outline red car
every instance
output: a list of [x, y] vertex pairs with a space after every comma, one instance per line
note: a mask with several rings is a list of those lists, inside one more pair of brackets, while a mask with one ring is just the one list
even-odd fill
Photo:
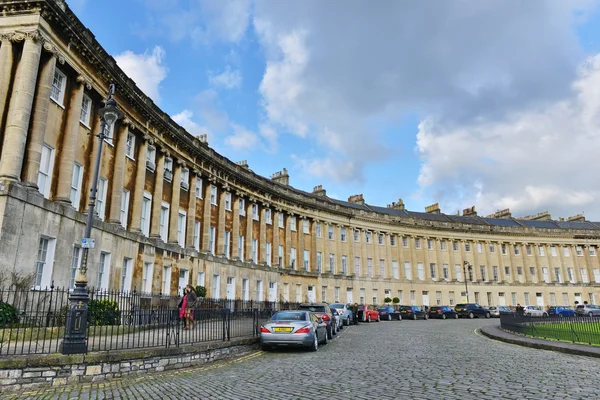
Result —
[[359, 305], [358, 308], [358, 312], [359, 320], [365, 322], [369, 322], [373, 321], [380, 322], [380, 315], [375, 306], [371, 305]]

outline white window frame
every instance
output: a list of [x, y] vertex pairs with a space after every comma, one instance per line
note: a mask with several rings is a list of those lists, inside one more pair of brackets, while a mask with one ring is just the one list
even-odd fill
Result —
[[75, 162], [73, 166], [73, 170], [71, 186], [70, 196], [71, 204], [78, 212], [80, 204], [82, 186], [83, 170], [83, 165], [79, 164], [80, 163]]
[[245, 200], [244, 198], [240, 198], [239, 201], [239, 216], [245, 216], [246, 214], [245, 204]]
[[272, 225], [273, 222], [272, 217], [272, 210], [268, 208], [266, 209], [265, 210], [265, 223], [269, 225]]
[[[152, 201], [152, 196], [149, 192], [144, 192], [143, 196], [141, 217], [140, 226], [142, 232], [145, 236], [149, 236], [150, 232], [151, 221]], [[144, 204], [148, 204], [147, 208], [144, 213]]]
[[305, 219], [303, 219], [303, 234], [309, 234], [309, 221]]
[[266, 242], [265, 247], [265, 251], [266, 265], [268, 266], [272, 266], [272, 246], [271, 242]]
[[278, 228], [284, 228], [284, 217], [283, 213], [280, 212], [278, 215]]
[[317, 252], [317, 260], [316, 258], [317, 266], [317, 272], [322, 272], [322, 252]]
[[135, 141], [136, 137], [133, 133], [128, 131], [127, 134], [125, 148], [125, 155], [132, 160], [135, 160], [134, 156], [135, 154]]
[[156, 147], [150, 144], [147, 145], [146, 160], [146, 168], [152, 172], [155, 172], [156, 166]]
[[258, 204], [254, 203], [252, 205], [252, 219], [256, 221], [260, 220], [259, 219], [259, 209]]
[[179, 210], [178, 214], [177, 229], [177, 240], [180, 247], [185, 248], [186, 231], [187, 217], [187, 212], [184, 210]]
[[340, 238], [341, 242], [346, 242], [347, 239], [346, 234], [346, 229], [345, 227], [341, 227], [340, 230]]
[[[169, 229], [170, 217], [170, 204], [162, 201], [161, 205], [159, 221], [159, 234], [162, 241], [166, 243], [168, 242]], [[163, 219], [164, 216], [164, 221]]]
[[251, 247], [252, 255], [251, 253], [252, 261], [255, 264], [259, 263], [258, 262], [258, 241], [256, 238], [252, 238]]
[[133, 270], [133, 258], [124, 257], [123, 260], [121, 275], [121, 284], [120, 288], [122, 292], [129, 293], [131, 289]]
[[[165, 157], [164, 164], [164, 179], [168, 182], [172, 182], [173, 176], [173, 159], [170, 157]], [[168, 177], [166, 173], [166, 172], [170, 172], [172, 176]]]
[[97, 280], [96, 279], [97, 285], [96, 289], [103, 290], [107, 290], [109, 286], [110, 275], [111, 257], [111, 253], [101, 251], [100, 258], [98, 263]]
[[59, 68], [55, 68], [52, 85], [51, 88], [50, 97], [55, 103], [64, 108], [64, 100], [67, 81], [67, 76]]
[[104, 141], [111, 146], [114, 146], [113, 142], [114, 138], [114, 130], [115, 124], [113, 121], [113, 124], [109, 125], [110, 124], [105, 124]]
[[230, 192], [226, 192], [225, 195], [225, 210], [228, 211], [232, 211], [232, 195]]
[[199, 221], [195, 220], [194, 223], [194, 238], [193, 236], [194, 244], [193, 242], [194, 248], [198, 251], [199, 251], [200, 243], [200, 230], [201, 224]]
[[120, 208], [120, 218], [121, 226], [123, 226], [123, 228], [127, 229], [128, 215], [130, 199], [130, 193], [128, 190], [124, 189], [123, 188], [122, 192]]
[[107, 178], [100, 177], [98, 183], [98, 190], [96, 194], [96, 213], [101, 220], [105, 220], [106, 208], [106, 200], [109, 182]]
[[244, 248], [245, 250], [244, 241], [244, 237], [243, 235], [239, 235], [238, 238], [238, 249], [239, 259], [243, 261], [244, 259]]
[[202, 196], [203, 182], [201, 178], [202, 177], [197, 176], [196, 179], [196, 190], [195, 194], [196, 198], [202, 199], [203, 198]]
[[209, 231], [209, 249], [211, 254], [213, 255], [215, 254], [216, 238], [216, 229], [214, 226], [210, 226]]
[[210, 188], [210, 201], [211, 205], [213, 205], [217, 206], [217, 198], [218, 190], [216, 186], [215, 185], [211, 185]]
[[328, 239], [330, 240], [334, 240], [335, 238], [334, 227], [332, 225], [328, 225]]
[[86, 94], [84, 92], [82, 99], [81, 109], [80, 114], [80, 121], [85, 127], [90, 128], [90, 123], [92, 107], [92, 101], [90, 97]]
[[152, 293], [153, 271], [154, 264], [151, 262], [144, 262], [143, 264], [142, 279], [142, 284], [141, 289], [142, 293]]
[[82, 248], [78, 245], [74, 245], [73, 250], [71, 262], [71, 272], [69, 286], [70, 290], [73, 290], [75, 287], [75, 279], [77, 274], [77, 270], [80, 268], [82, 259]]
[[290, 253], [290, 263], [292, 267], [293, 270], [297, 269], [296, 261], [297, 259], [296, 248], [292, 247]]
[[39, 166], [37, 183], [38, 189], [43, 196], [48, 199], [50, 198], [50, 189], [51, 187], [53, 170], [55, 154], [55, 149], [49, 145], [45, 143], [43, 143], [41, 154], [40, 166]]
[[321, 238], [322, 237], [322, 233], [321, 229], [322, 229], [321, 223], [316, 223], [315, 229], [317, 238]]
[[292, 231], [296, 231], [296, 217], [294, 216], [290, 216], [290, 230]]
[[230, 246], [231, 240], [231, 232], [226, 230], [224, 232], [224, 254], [227, 259], [229, 259], [231, 256], [231, 244]]
[[303, 263], [303, 267], [305, 271], [309, 271], [310, 265], [309, 260], [310, 262], [310, 251], [306, 249], [304, 251]]
[[161, 287], [161, 293], [164, 295], [170, 295], [171, 277], [171, 270], [172, 272], [171, 266], [163, 266], [162, 282]]
[[181, 168], [180, 181], [180, 186], [184, 191], [188, 191], [189, 189], [189, 168], [185, 167], [187, 168]]

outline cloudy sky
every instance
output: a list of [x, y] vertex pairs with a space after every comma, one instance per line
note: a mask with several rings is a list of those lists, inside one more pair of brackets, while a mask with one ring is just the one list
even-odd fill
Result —
[[286, 166], [293, 186], [308, 191], [321, 183], [330, 196], [346, 200], [350, 195], [362, 193], [369, 204], [385, 205], [402, 197], [408, 209], [419, 211], [437, 201], [446, 214], [475, 205], [481, 216], [509, 207], [515, 218], [547, 210], [557, 219], [584, 212], [588, 219], [600, 221], [600, 180], [598, 176], [600, 155], [600, 2], [589, 0], [473, 1], [382, 1], [172, 0], [66, 0], [82, 21], [145, 93], [192, 134], [207, 133], [210, 146], [233, 161], [247, 160], [251, 169], [266, 177]]

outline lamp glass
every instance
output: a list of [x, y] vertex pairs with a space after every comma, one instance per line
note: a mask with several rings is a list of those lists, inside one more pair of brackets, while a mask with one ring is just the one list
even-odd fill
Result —
[[116, 111], [108, 110], [106, 112], [105, 110], [103, 117], [108, 125], [111, 126], [112, 126], [119, 116], [117, 112]]

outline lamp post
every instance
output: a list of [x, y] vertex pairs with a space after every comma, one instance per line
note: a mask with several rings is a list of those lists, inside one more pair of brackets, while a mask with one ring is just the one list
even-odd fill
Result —
[[97, 187], [101, 162], [102, 151], [106, 128], [112, 126], [123, 114], [117, 107], [117, 103], [114, 98], [115, 84], [110, 84], [104, 107], [99, 110], [100, 120], [100, 133], [95, 135], [99, 141], [93, 175], [87, 219], [84, 236], [81, 242], [82, 246], [82, 260], [75, 281], [75, 287], [69, 296], [70, 308], [67, 313], [65, 333], [61, 348], [63, 354], [74, 354], [87, 353], [87, 307], [89, 298], [87, 291], [87, 268], [89, 249], [94, 247], [94, 241], [91, 237], [92, 226], [97, 193]]
[[467, 275], [466, 277], [466, 272], [468, 269], [469, 275], [469, 280], [472, 280], [472, 265], [470, 265], [468, 261], [464, 261], [463, 266], [463, 273], [465, 284], [465, 290], [467, 298], [467, 304], [469, 301], [468, 282]]

